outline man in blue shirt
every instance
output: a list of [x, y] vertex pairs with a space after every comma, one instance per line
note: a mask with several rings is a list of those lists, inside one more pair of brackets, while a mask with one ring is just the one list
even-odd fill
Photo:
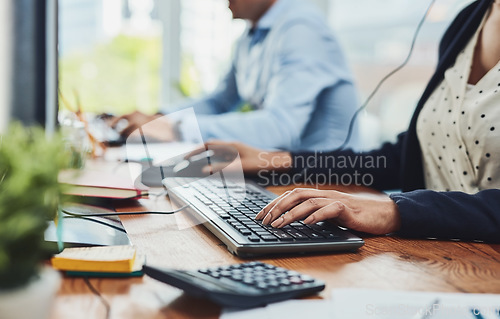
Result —
[[[230, 71], [214, 92], [203, 99], [186, 104], [183, 108], [192, 108], [191, 115], [147, 116], [138, 112], [116, 119], [115, 123], [124, 118], [129, 121], [129, 126], [123, 133], [129, 133], [134, 129], [154, 119], [158, 119], [155, 124], [150, 122], [144, 132], [160, 139], [171, 140], [178, 138], [193, 142], [200, 142], [216, 139], [241, 142], [264, 149], [281, 149], [291, 151], [321, 151], [334, 149], [344, 142], [351, 119], [358, 105], [352, 77], [340, 48], [320, 12], [305, 0], [229, 0], [229, 7], [234, 17], [249, 21], [249, 26], [237, 43]], [[355, 130], [349, 147], [357, 147], [357, 130]], [[250, 108], [252, 112], [240, 112], [243, 106]], [[200, 135], [203, 141], [198, 140]]]

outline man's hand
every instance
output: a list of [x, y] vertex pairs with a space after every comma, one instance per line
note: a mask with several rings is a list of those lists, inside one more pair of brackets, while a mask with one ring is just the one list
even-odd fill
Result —
[[[241, 167], [245, 173], [252, 174], [256, 174], [261, 170], [266, 170], [285, 171], [291, 167], [291, 155], [287, 152], [270, 152], [251, 147], [245, 144], [238, 142], [211, 141], [187, 155], [186, 158], [210, 150], [220, 159], [226, 158], [230, 162], [234, 160], [238, 154], [241, 161]], [[227, 163], [220, 162], [222, 163], [215, 164], [210, 168], [207, 167], [207, 170], [217, 171], [227, 166]]]
[[109, 121], [109, 125], [114, 128], [116, 128], [118, 123], [125, 121], [127, 122], [126, 127], [119, 132], [122, 136], [136, 139], [141, 137], [141, 133], [150, 140], [153, 139], [157, 141], [166, 142], [174, 141], [178, 138], [173, 129], [173, 125], [167, 116], [161, 115], [162, 114], [148, 115], [137, 111], [132, 113], [118, 117], [113, 118]]
[[262, 220], [265, 225], [270, 224], [274, 227], [281, 228], [295, 221], [303, 219], [306, 224], [313, 224], [322, 221], [329, 220], [341, 226], [358, 231], [379, 235], [390, 233], [399, 230], [401, 221], [397, 205], [387, 195], [353, 195], [331, 190], [303, 189], [297, 188], [282, 195], [271, 202], [256, 216], [256, 220]]

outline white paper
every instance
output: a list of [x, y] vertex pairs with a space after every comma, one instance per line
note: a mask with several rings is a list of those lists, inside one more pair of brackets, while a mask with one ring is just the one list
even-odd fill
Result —
[[305, 319], [309, 318], [320, 319], [332, 319], [332, 310], [331, 303], [327, 300], [290, 300], [282, 302], [270, 304], [264, 307], [242, 310], [240, 309], [224, 308], [220, 317], [222, 319], [276, 319], [283, 318], [290, 319]]
[[171, 142], [169, 143], [148, 143], [146, 146], [142, 144], [128, 144], [123, 147], [122, 159], [126, 159], [133, 162], [140, 162], [147, 158], [152, 159], [154, 166], [162, 163], [167, 160], [192, 151], [201, 145], [182, 142]]
[[349, 288], [332, 290], [332, 300], [292, 300], [271, 304], [264, 307], [243, 310], [227, 308], [222, 310], [221, 319], [276, 319], [280, 318], [293, 319], [305, 319], [309, 318], [320, 319], [414, 319], [418, 318], [441, 319], [500, 319], [500, 294], [476, 294], [454, 293], [426, 292], [392, 291]]
[[379, 319], [406, 319], [423, 318], [424, 312], [430, 319], [474, 319], [481, 318], [472, 314], [472, 310], [486, 319], [499, 319], [500, 295], [490, 294], [475, 294], [451, 293], [394, 291], [357, 289], [335, 289], [332, 293], [333, 318]]

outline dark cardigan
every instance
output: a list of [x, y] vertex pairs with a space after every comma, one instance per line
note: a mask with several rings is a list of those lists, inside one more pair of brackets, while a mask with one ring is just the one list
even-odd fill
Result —
[[[447, 239], [481, 240], [500, 243], [500, 189], [485, 190], [473, 195], [460, 192], [439, 192], [424, 190], [425, 186], [421, 151], [416, 131], [417, 120], [420, 112], [430, 95], [443, 80], [445, 71], [454, 64], [457, 56], [465, 47], [475, 33], [493, 0], [478, 0], [462, 10], [449, 27], [441, 40], [439, 51], [439, 61], [435, 72], [417, 105], [408, 130], [399, 135], [396, 144], [386, 143], [379, 149], [362, 153], [356, 153], [351, 150], [346, 150], [315, 154], [307, 153], [292, 153], [293, 163], [298, 164], [291, 173], [306, 176], [355, 174], [353, 173], [370, 174], [373, 178], [373, 182], [370, 186], [379, 190], [402, 189], [403, 193], [390, 195], [399, 207], [402, 223], [399, 235], [411, 237], [431, 237]], [[365, 161], [357, 161], [352, 165], [332, 168], [323, 166], [330, 158], [348, 158], [364, 158]], [[384, 167], [366, 166], [367, 160], [384, 157]], [[305, 164], [303, 158], [309, 159]]]

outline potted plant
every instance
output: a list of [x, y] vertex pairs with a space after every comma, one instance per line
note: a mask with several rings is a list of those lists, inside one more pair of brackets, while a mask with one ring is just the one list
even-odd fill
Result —
[[25, 128], [18, 124], [13, 124], [6, 133], [0, 136], [0, 314], [1, 319], [14, 318], [48, 318], [51, 302], [60, 285], [60, 275], [50, 267], [44, 266], [43, 261], [49, 256], [48, 247], [44, 240], [44, 233], [49, 220], [56, 218], [58, 205], [62, 197], [62, 190], [57, 178], [59, 170], [65, 167], [68, 162], [62, 139], [58, 137], [46, 138], [44, 131], [39, 128]]

